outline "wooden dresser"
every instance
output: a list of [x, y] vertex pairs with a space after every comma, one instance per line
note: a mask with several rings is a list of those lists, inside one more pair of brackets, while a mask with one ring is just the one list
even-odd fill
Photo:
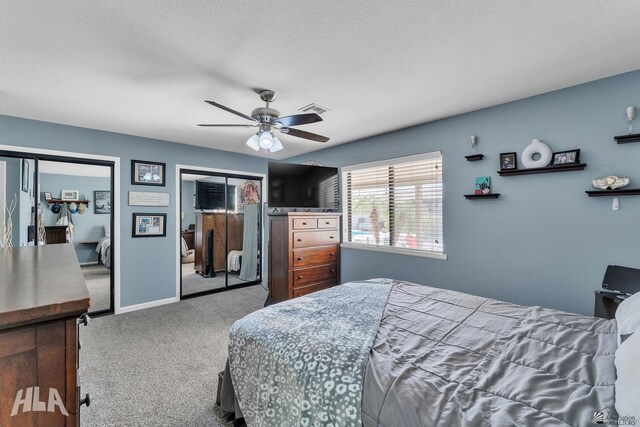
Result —
[[340, 249], [340, 213], [295, 212], [291, 212], [283, 214], [269, 214], [269, 302], [274, 303], [304, 295], [336, 285], [339, 281]]
[[[206, 239], [208, 230], [213, 230], [214, 234], [213, 255], [213, 261], [214, 271], [225, 271], [227, 264], [227, 252], [234, 250], [242, 250], [243, 243], [244, 215], [241, 213], [230, 213], [227, 215], [224, 213], [196, 213], [195, 239], [194, 243], [195, 249], [195, 259], [194, 268], [198, 273], [205, 272], [206, 262]], [[228, 230], [228, 247], [225, 251], [225, 230]], [[225, 227], [225, 217], [228, 223]]]
[[77, 380], [78, 358], [78, 328], [81, 316], [86, 325], [87, 320], [86, 313], [89, 307], [89, 296], [72, 243], [59, 245], [0, 249], [0, 426], [80, 426], [79, 406], [91, 403], [88, 395], [80, 402], [80, 387]]

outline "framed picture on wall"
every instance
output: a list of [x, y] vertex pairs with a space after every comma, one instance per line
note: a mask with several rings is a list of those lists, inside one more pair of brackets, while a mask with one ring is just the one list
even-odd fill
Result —
[[166, 236], [166, 213], [133, 213], [132, 237], [162, 237]]
[[48, 201], [53, 199], [52, 194], [51, 192], [44, 192], [44, 196], [45, 200], [47, 200]]
[[131, 160], [131, 185], [144, 185], [165, 186], [166, 164], [164, 163], [136, 160]]
[[29, 175], [30, 170], [29, 163], [26, 159], [22, 159], [22, 191], [25, 192], [29, 192]]
[[111, 191], [94, 191], [94, 214], [111, 214]]

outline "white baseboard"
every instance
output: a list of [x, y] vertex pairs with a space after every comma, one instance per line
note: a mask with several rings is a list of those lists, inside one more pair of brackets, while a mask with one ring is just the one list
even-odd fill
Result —
[[94, 261], [90, 262], [85, 262], [79, 264], [82, 266], [95, 266], [99, 265], [99, 262], [97, 261]]
[[174, 297], [163, 299], [139, 304], [122, 307], [116, 310], [116, 314], [119, 314], [136, 311], [163, 305], [172, 303], [180, 301], [175, 297]]

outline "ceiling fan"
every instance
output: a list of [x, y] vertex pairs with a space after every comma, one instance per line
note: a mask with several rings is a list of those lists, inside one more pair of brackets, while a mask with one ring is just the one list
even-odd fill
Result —
[[198, 124], [198, 126], [209, 127], [258, 127], [259, 129], [247, 142], [248, 146], [257, 151], [262, 148], [271, 152], [277, 152], [283, 148], [282, 144], [278, 138], [273, 135], [274, 130], [292, 136], [319, 142], [326, 142], [330, 139], [324, 136], [293, 128], [290, 126], [298, 126], [322, 121], [322, 119], [317, 113], [308, 113], [281, 117], [280, 112], [269, 107], [270, 103], [274, 101], [276, 97], [275, 92], [270, 90], [261, 90], [259, 93], [261, 99], [266, 102], [266, 107], [260, 107], [253, 110], [250, 117], [249, 116], [213, 101], [205, 100], [206, 103], [251, 121], [253, 123], [241, 124]]

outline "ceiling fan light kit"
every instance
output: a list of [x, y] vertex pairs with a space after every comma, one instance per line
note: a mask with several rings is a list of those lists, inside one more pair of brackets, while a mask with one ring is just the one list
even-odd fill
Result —
[[308, 113], [281, 117], [280, 112], [269, 107], [270, 103], [275, 100], [275, 92], [268, 90], [264, 90], [259, 93], [262, 100], [266, 102], [266, 107], [260, 107], [253, 110], [250, 117], [244, 114], [225, 106], [212, 101], [205, 100], [206, 103], [251, 121], [251, 124], [198, 124], [198, 126], [211, 127], [253, 127], [258, 126], [260, 130], [254, 135], [247, 140], [247, 145], [251, 148], [257, 151], [263, 149], [272, 153], [282, 150], [283, 146], [281, 142], [273, 133], [274, 130], [296, 137], [307, 139], [319, 142], [326, 142], [330, 139], [324, 136], [296, 129], [291, 127], [323, 121], [317, 113]]

